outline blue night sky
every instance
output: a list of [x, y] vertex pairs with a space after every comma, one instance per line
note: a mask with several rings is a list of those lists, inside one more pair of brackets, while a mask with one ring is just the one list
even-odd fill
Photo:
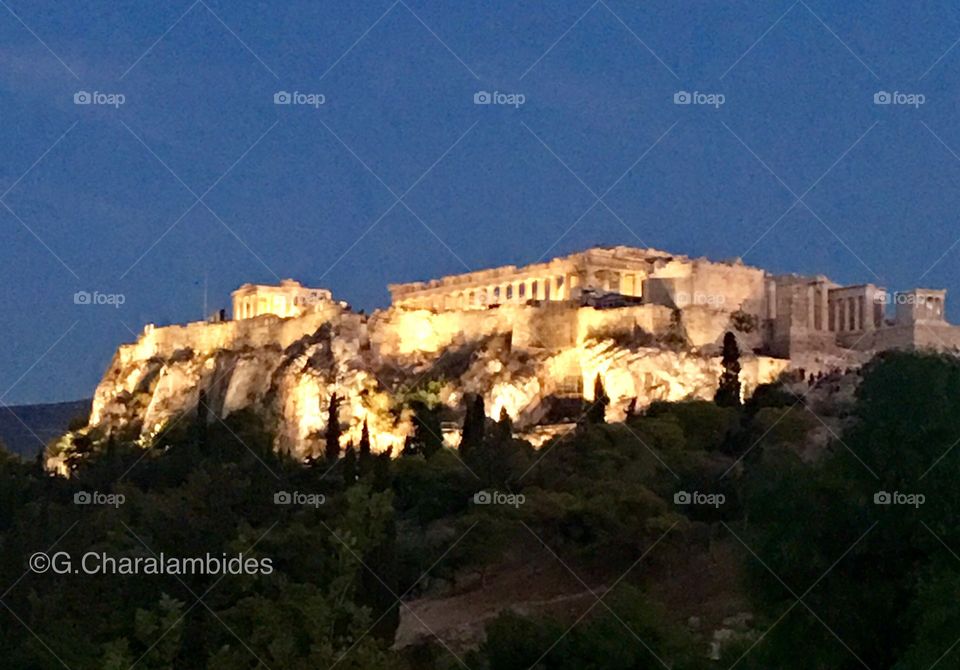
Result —
[[[165, 324], [202, 318], [205, 277], [211, 309], [228, 306], [229, 292], [242, 283], [292, 278], [330, 288], [337, 297], [368, 311], [388, 304], [387, 284], [510, 263], [521, 264], [595, 245], [630, 244], [719, 259], [735, 257], [776, 272], [823, 273], [842, 283], [874, 282], [890, 288], [947, 287], [952, 320], [959, 320], [960, 125], [958, 119], [960, 11], [954, 3], [782, 1], [752, 2], [607, 0], [443, 2], [372, 0], [361, 2], [62, 2], [4, 0], [0, 9], [0, 278], [1, 282], [0, 402], [10, 404], [89, 397], [120, 342], [131, 341], [147, 322]], [[673, 104], [678, 90], [723, 94], [721, 107]], [[275, 91], [324, 94], [323, 106], [274, 105]], [[77, 290], [124, 295], [123, 306], [73, 304]], [[522, 107], [473, 104], [480, 90], [525, 96]], [[73, 104], [77, 91], [124, 95], [122, 106]], [[924, 96], [920, 106], [873, 104], [880, 90]]]

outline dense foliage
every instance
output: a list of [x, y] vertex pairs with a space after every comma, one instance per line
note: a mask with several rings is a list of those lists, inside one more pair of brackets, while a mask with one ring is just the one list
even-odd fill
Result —
[[[815, 386], [779, 384], [759, 388], [745, 405], [703, 402], [659, 403], [612, 424], [596, 412], [536, 450], [514, 436], [508, 414], [492, 422], [477, 397], [466, 398], [465, 440], [458, 451], [442, 446], [440, 421], [429, 403], [412, 400], [416, 430], [401, 456], [371, 455], [369, 433], [335, 459], [332, 450], [305, 465], [271, 450], [272, 437], [253, 414], [239, 413], [222, 422], [203, 409], [174, 421], [146, 447], [120, 436], [76, 435], [69, 460], [71, 478], [57, 477], [0, 452], [0, 658], [9, 668], [398, 668], [545, 669], [858, 668], [908, 670], [959, 666], [960, 492], [954, 483], [960, 442], [960, 363], [949, 357], [887, 353], [854, 375]], [[482, 591], [495, 571], [535, 563], [550, 564], [569, 577], [570, 611], [533, 612], [511, 606], [531, 598], [511, 592], [486, 624], [486, 640], [466, 650], [433, 640], [392, 650], [404, 604], [413, 599]], [[129, 558], [243, 555], [270, 564], [269, 574], [105, 575], [34, 573], [26, 562], [37, 552], [67, 552], [76, 564], [87, 551]], [[845, 408], [824, 404], [829, 385], [860, 381], [855, 400]], [[75, 495], [86, 492], [123, 496], [123, 504], [75, 504]], [[725, 621], [746, 607], [754, 616], [746, 628]], [[595, 394], [603, 406], [607, 395], [598, 381]], [[712, 631], [723, 628], [730, 634], [718, 641]]]

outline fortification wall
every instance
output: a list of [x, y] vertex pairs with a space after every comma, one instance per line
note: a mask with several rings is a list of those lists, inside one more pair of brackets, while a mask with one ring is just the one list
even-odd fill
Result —
[[716, 305], [709, 302], [704, 306], [715, 307], [730, 312], [740, 310], [752, 314], [762, 314], [764, 302], [765, 274], [763, 270], [738, 264], [731, 265], [720, 263], [697, 261], [694, 265], [692, 274], [694, 294], [716, 295], [719, 299]]
[[[617, 308], [599, 309], [558, 302], [535, 305], [507, 305], [485, 310], [440, 311], [393, 308], [377, 313], [369, 322], [371, 345], [380, 357], [402, 356], [436, 353], [448, 347], [454, 347], [481, 340], [492, 335], [511, 335], [512, 347], [522, 349], [558, 349], [575, 346], [590, 338], [595, 339], [625, 334], [634, 334], [639, 330], [655, 336], [663, 334], [670, 326], [672, 309], [659, 305], [637, 305]], [[716, 338], [717, 323], [726, 323], [727, 314], [711, 320], [710, 342]]]
[[434, 354], [449, 347], [461, 346], [491, 335], [510, 333], [517, 318], [517, 308], [504, 307], [495, 309], [448, 312], [436, 312], [424, 309], [414, 310], [402, 308], [392, 308], [375, 314], [369, 320], [370, 343], [375, 353], [381, 358], [419, 354]]
[[659, 336], [666, 332], [670, 325], [672, 309], [661, 305], [636, 305], [624, 307], [607, 309], [581, 308], [576, 312], [576, 343], [581, 343], [588, 339], [595, 338], [599, 336], [631, 333], [639, 329], [648, 334]]
[[359, 326], [359, 316], [347, 313], [336, 304], [317, 308], [301, 316], [282, 319], [271, 314], [249, 319], [211, 323], [199, 322], [161, 327], [147, 326], [142, 336], [134, 343], [121, 345], [118, 352], [122, 363], [156, 357], [166, 358], [180, 350], [189, 349], [201, 354], [207, 354], [219, 350], [234, 350], [246, 347], [254, 348], [275, 345], [285, 348], [305, 335], [315, 332], [322, 324], [345, 317], [356, 322], [354, 330]]
[[943, 322], [935, 323], [918, 322], [914, 324], [889, 326], [866, 333], [853, 333], [845, 334], [844, 343], [861, 351], [893, 349], [927, 349], [941, 351], [960, 351], [960, 327]]
[[733, 265], [703, 261], [697, 261], [690, 263], [672, 263], [644, 282], [644, 301], [676, 308], [705, 307], [730, 313], [739, 310], [758, 315], [763, 313], [764, 301], [765, 273], [759, 269], [741, 265]]

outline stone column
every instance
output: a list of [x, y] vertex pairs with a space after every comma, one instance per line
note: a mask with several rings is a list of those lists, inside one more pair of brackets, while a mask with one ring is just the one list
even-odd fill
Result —
[[815, 287], [811, 285], [807, 287], [807, 327], [811, 330], [815, 329]]
[[824, 283], [820, 285], [820, 295], [821, 303], [820, 307], [821, 319], [821, 326], [820, 330], [825, 331], [829, 331], [829, 315], [828, 290], [827, 285]]

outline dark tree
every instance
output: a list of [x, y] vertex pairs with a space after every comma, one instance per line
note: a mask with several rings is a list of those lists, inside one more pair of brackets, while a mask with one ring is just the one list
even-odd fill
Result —
[[732, 332], [728, 331], [723, 338], [722, 361], [723, 371], [720, 377], [718, 389], [715, 396], [715, 403], [720, 406], [729, 407], [739, 407], [741, 403], [741, 383], [739, 377], [741, 368], [740, 361], [740, 353], [736, 338]]
[[600, 375], [598, 374], [595, 379], [594, 388], [594, 398], [593, 402], [586, 411], [586, 419], [588, 423], [595, 424], [601, 424], [605, 422], [606, 409], [609, 404], [609, 400], [602, 382]]
[[365, 419], [362, 430], [361, 438], [359, 444], [358, 467], [360, 476], [367, 474], [371, 468], [371, 461], [372, 455], [368, 424], [367, 420]]
[[513, 431], [512, 420], [508, 412], [505, 407], [502, 406], [497, 424], [496, 432], [500, 441], [509, 441], [512, 437]]
[[93, 456], [95, 450], [93, 441], [87, 435], [75, 435], [71, 441], [72, 449], [65, 459], [65, 463], [70, 471], [76, 473], [87, 459]]
[[344, 452], [343, 463], [342, 461], [344, 485], [348, 487], [354, 485], [357, 481], [358, 476], [357, 459], [357, 453], [351, 441]]
[[206, 447], [207, 439], [209, 412], [208, 398], [205, 390], [201, 389], [199, 393], [196, 411], [194, 430], [194, 434], [197, 445], [201, 447]]
[[327, 425], [325, 435], [325, 456], [328, 461], [334, 461], [339, 457], [340, 451], [340, 443], [341, 430], [339, 420], [339, 398], [335, 392], [330, 397], [328, 409]]
[[373, 490], [380, 492], [387, 490], [391, 487], [392, 479], [392, 454], [393, 448], [391, 448], [372, 457], [373, 465]]
[[486, 417], [483, 397], [479, 393], [467, 398], [465, 416], [462, 431], [462, 435], [459, 448], [462, 453], [466, 453], [482, 444], [484, 438]]
[[437, 412], [429, 407], [426, 403], [416, 401], [411, 404], [414, 413], [413, 417], [414, 433], [408, 437], [401, 453], [405, 456], [409, 456], [421, 454], [425, 457], [429, 457], [443, 448], [442, 430]]

